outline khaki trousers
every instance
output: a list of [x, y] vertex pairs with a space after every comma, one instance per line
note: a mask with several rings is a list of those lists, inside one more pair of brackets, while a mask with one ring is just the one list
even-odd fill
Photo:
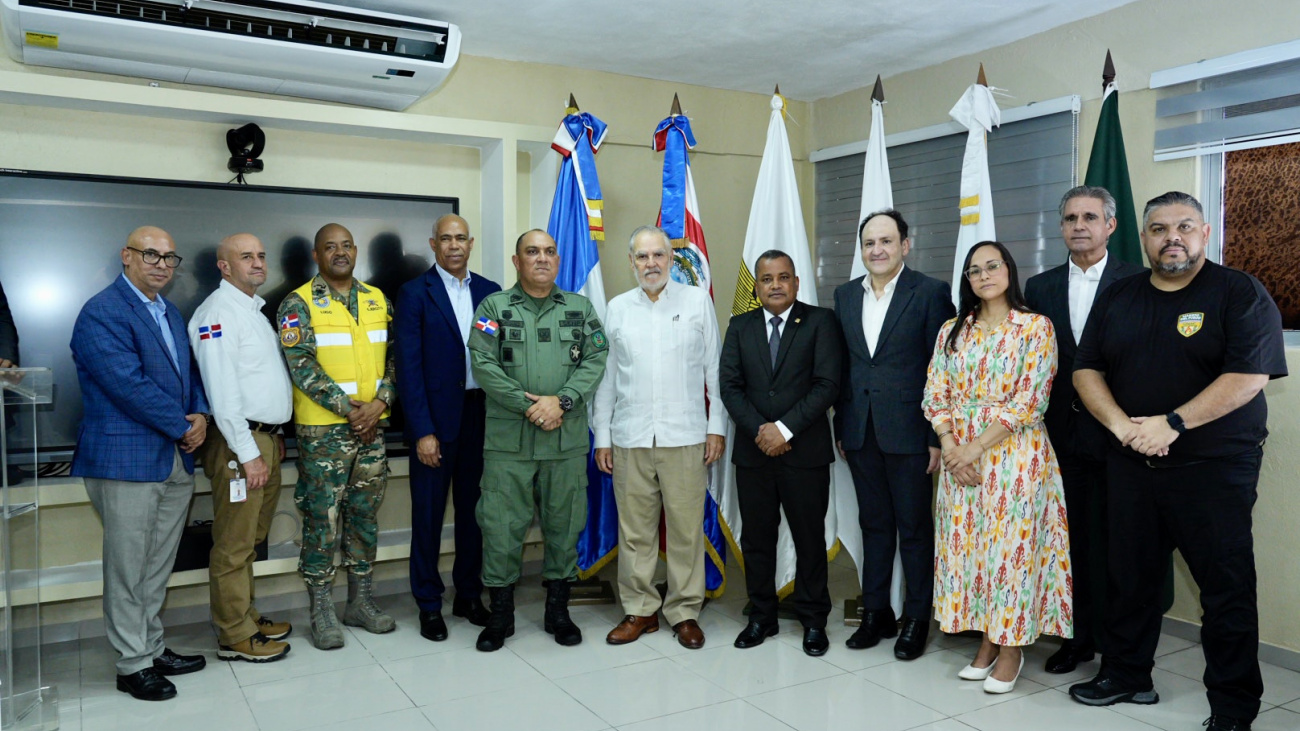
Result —
[[[619, 515], [619, 556], [618, 579], [621, 599], [625, 614], [648, 616], [660, 609], [670, 625], [697, 618], [705, 596], [705, 561], [702, 525], [707, 487], [707, 471], [704, 462], [705, 444], [680, 447], [623, 448], [615, 446], [612, 450], [614, 491]], [[659, 554], [660, 508], [666, 519], [667, 596], [662, 600], [652, 584]]]
[[277, 442], [271, 434], [253, 432], [259, 451], [269, 470], [268, 482], [262, 489], [247, 491], [247, 501], [236, 503], [230, 501], [229, 481], [236, 476], [247, 478], [242, 465], [237, 470], [229, 468], [229, 462], [239, 460], [217, 428], [211, 428], [202, 450], [204, 467], [211, 480], [214, 517], [212, 529], [213, 547], [210, 554], [209, 576], [211, 612], [220, 644], [229, 646], [247, 639], [259, 631], [257, 624], [260, 615], [253, 605], [255, 545], [266, 539], [279, 499], [281, 480], [280, 460]]

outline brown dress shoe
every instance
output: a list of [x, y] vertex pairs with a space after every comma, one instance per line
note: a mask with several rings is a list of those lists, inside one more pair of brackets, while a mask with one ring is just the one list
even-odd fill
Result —
[[688, 619], [673, 625], [673, 630], [680, 645], [688, 649], [698, 649], [704, 646], [705, 636], [700, 627], [695, 619]]
[[607, 644], [616, 645], [628, 644], [638, 639], [644, 634], [659, 630], [658, 614], [646, 616], [627, 615], [606, 637]]

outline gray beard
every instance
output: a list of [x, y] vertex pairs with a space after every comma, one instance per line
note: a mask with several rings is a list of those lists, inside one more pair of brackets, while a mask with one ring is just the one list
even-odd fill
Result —
[[1166, 276], [1176, 276], [1188, 272], [1200, 262], [1203, 254], [1195, 257], [1190, 257], [1182, 262], [1169, 264], [1159, 263], [1155, 264], [1153, 268], [1158, 272]]

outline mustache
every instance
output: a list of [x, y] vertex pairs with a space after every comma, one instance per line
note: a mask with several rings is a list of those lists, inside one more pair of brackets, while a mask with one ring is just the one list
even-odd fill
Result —
[[1186, 246], [1178, 243], [1170, 243], [1165, 245], [1161, 248], [1159, 253], [1162, 254], [1172, 249], [1177, 249], [1187, 253], [1188, 250]]

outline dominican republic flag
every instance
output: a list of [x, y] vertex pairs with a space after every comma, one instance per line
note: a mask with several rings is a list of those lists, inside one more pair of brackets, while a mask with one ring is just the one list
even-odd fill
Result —
[[[703, 288], [712, 295], [711, 270], [688, 153], [697, 144], [686, 115], [674, 114], [658, 123], [653, 136], [652, 149], [664, 152], [661, 206], [657, 223], [668, 235], [674, 250], [674, 262], [671, 274], [674, 281]], [[706, 597], [717, 598], [725, 589], [726, 542], [714, 491], [707, 492], [702, 530], [706, 539]], [[709, 483], [720, 479], [720, 469], [717, 462], [709, 468]], [[666, 531], [661, 527], [660, 535], [661, 551], [665, 549]], [[722, 408], [721, 403], [712, 403], [708, 408]]]
[[286, 329], [295, 328], [299, 326], [299, 317], [295, 314], [285, 316], [281, 319], [280, 326], [281, 330]]
[[481, 317], [474, 323], [474, 327], [479, 330], [490, 336], [495, 336], [499, 328], [498, 323], [486, 317]]
[[220, 324], [214, 324], [209, 326], [199, 326], [198, 331], [200, 341], [218, 338], [222, 337], [222, 329]]
[[[599, 318], [604, 319], [606, 300], [599, 265], [598, 242], [605, 240], [602, 214], [603, 202], [594, 159], [607, 131], [606, 124], [591, 114], [570, 108], [557, 131], [551, 146], [562, 156], [547, 231], [556, 242], [560, 261], [556, 284], [560, 289], [584, 295], [590, 300]], [[588, 579], [615, 557], [618, 543], [618, 518], [611, 477], [596, 468], [593, 449], [589, 448], [588, 469], [588, 506], [587, 523], [577, 543], [579, 578]], [[589, 445], [594, 445], [594, 436], [589, 433]]]

